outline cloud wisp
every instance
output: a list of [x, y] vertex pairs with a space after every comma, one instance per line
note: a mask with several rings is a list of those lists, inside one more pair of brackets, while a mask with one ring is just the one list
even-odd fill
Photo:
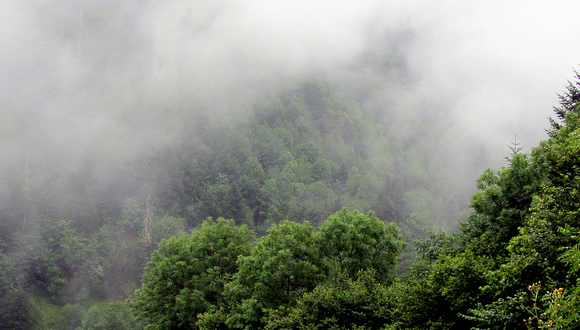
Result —
[[[10, 0], [0, 3], [0, 91], [0, 146], [4, 153], [0, 168], [14, 167], [28, 159], [43, 159], [43, 165], [56, 171], [64, 164], [76, 164], [95, 152], [112, 161], [143, 153], [170, 141], [174, 125], [180, 124], [185, 112], [219, 116], [220, 120], [242, 116], [255, 99], [281, 82], [296, 81], [313, 74], [323, 74], [346, 88], [353, 88], [360, 104], [382, 110], [391, 135], [418, 143], [437, 166], [449, 168], [445, 177], [455, 176], [469, 187], [482, 168], [501, 166], [509, 144], [516, 134], [527, 150], [542, 139], [559, 92], [580, 60], [580, 23], [575, 15], [580, 9], [577, 1], [476, 1], [376, 0], [348, 1], [260, 0], [130, 1]], [[381, 63], [395, 63], [392, 68], [381, 67]]]

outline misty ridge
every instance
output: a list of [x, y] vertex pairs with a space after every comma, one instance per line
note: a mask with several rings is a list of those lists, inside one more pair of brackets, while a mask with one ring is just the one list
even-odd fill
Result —
[[[338, 328], [362, 325], [364, 329], [459, 328], [463, 326], [511, 324], [488, 316], [494, 313], [523, 313], [514, 301], [536, 278], [530, 275], [497, 289], [499, 300], [482, 291], [476, 305], [449, 305], [447, 301], [464, 298], [448, 292], [441, 315], [413, 315], [411, 298], [440, 279], [447, 284], [445, 272], [470, 270], [458, 292], [490, 287], [495, 277], [511, 278], [497, 270], [518, 246], [518, 227], [526, 228], [533, 199], [542, 200], [538, 182], [557, 182], [533, 165], [552, 159], [539, 141], [557, 139], [560, 121], [564, 130], [572, 126], [576, 88], [572, 73], [578, 62], [580, 31], [574, 9], [580, 9], [574, 1], [515, 3], [495, 1], [313, 1], [217, 0], [169, 1], [8, 0], [0, 4], [0, 246], [0, 297], [0, 329], [96, 329], [113, 319], [98, 315], [116, 315], [127, 321], [113, 326], [120, 329], [155, 329], [156, 324], [178, 322], [180, 329], [242, 328], [299, 329], [294, 320], [324, 319], [307, 307], [316, 305], [317, 294], [340, 302], [345, 291], [361, 301], [346, 303], [341, 315], [361, 305], [360, 316], [380, 309], [377, 319], [369, 322], [366, 316]], [[191, 287], [209, 287], [198, 310], [193, 294], [161, 293], [183, 303], [187, 318], [172, 314], [148, 310], [160, 284], [152, 273], [164, 274], [163, 258], [183, 248], [197, 261], [206, 244], [230, 261], [220, 264], [202, 263]], [[243, 283], [256, 281], [254, 270], [271, 261], [268, 248], [292, 250], [298, 239], [306, 251], [295, 252], [314, 266], [294, 271], [306, 275], [285, 293], [252, 291]], [[324, 245], [341, 226], [373, 228], [361, 235], [382, 244], [375, 260], [343, 261], [343, 252]], [[551, 274], [538, 265], [552, 284], [574, 289], [576, 275]], [[553, 245], [573, 247], [569, 236]], [[214, 245], [231, 239], [233, 250]], [[557, 95], [566, 79], [573, 80], [562, 95]], [[551, 121], [559, 101], [564, 110]], [[207, 270], [213, 267], [224, 272], [218, 276]]]
[[[541, 133], [562, 77], [556, 77], [545, 93], [537, 93], [538, 79], [528, 79], [536, 68], [532, 58], [510, 70], [502, 57], [494, 56], [493, 44], [485, 44], [487, 33], [505, 34], [501, 51], [508, 51], [516, 41], [526, 48], [537, 46], [538, 40], [525, 45], [518, 32], [501, 31], [501, 20], [515, 9], [508, 6], [502, 15], [488, 13], [490, 5], [466, 4], [437, 6], [419, 2], [407, 4], [375, 1], [327, 3], [278, 2], [275, 7], [266, 2], [204, 1], [181, 2], [129, 1], [121, 4], [107, 1], [8, 1], [3, 10], [5, 24], [2, 31], [3, 148], [2, 171], [5, 177], [17, 178], [10, 171], [28, 164], [31, 175], [54, 178], [78, 171], [81, 166], [94, 166], [95, 178], [103, 186], [112, 185], [120, 171], [119, 163], [146, 157], [176, 142], [185, 134], [196, 135], [190, 123], [201, 118], [227, 126], [244, 118], [260, 98], [314, 77], [323, 79], [352, 99], [383, 126], [384, 133], [406, 149], [419, 153], [442, 191], [457, 198], [471, 195], [474, 180], [485, 167], [498, 167], [516, 133], [525, 146], [532, 146], [543, 137]], [[522, 29], [530, 28], [527, 16], [520, 12]], [[561, 64], [566, 75], [576, 62]], [[448, 221], [453, 222], [460, 214], [452, 214]], [[480, 34], [484, 43], [474, 46]], [[463, 24], [473, 17], [473, 26]], [[465, 197], [459, 203], [465, 206], [468, 201]]]

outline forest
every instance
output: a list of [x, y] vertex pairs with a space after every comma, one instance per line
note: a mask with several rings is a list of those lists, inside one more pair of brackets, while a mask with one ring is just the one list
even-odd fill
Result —
[[580, 329], [580, 72], [563, 85], [578, 52], [577, 2], [513, 4], [505, 1], [312, 1], [166, 0], [8, 0], [0, 1], [0, 302], [0, 330], [26, 330], [321, 329], [348, 330], [475, 329]]
[[578, 213], [580, 206], [580, 75], [575, 80], [567, 85], [548, 130], [548, 138], [526, 154], [515, 141], [501, 170], [485, 170], [476, 182], [477, 192], [471, 197], [470, 210], [454, 232], [446, 232], [425, 222], [430, 216], [443, 216], [444, 202], [431, 181], [420, 155], [398, 151], [406, 147], [384, 137], [385, 125], [338, 87], [320, 77], [284, 87], [256, 102], [250, 115], [225, 125], [200, 116], [185, 122], [176, 143], [149, 156], [118, 165], [123, 174], [107, 185], [97, 179], [94, 161], [90, 159], [62, 177], [47, 179], [39, 176], [41, 165], [23, 153], [24, 167], [15, 167], [3, 190], [0, 229], [0, 323], [3, 329], [504, 329], [576, 329], [580, 323], [580, 255]]

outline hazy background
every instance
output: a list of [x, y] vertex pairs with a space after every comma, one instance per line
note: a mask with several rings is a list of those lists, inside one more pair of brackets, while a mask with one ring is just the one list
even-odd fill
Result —
[[580, 3], [576, 1], [336, 1], [262, 1], [183, 1], [4, 0], [0, 4], [0, 170], [6, 181], [12, 169], [33, 164], [49, 177], [78, 166], [88, 159], [95, 159], [104, 180], [115, 180], [114, 164], [156, 150], [172, 140], [175, 129], [189, 113], [210, 114], [220, 121], [243, 117], [253, 102], [266, 91], [275, 90], [279, 82], [292, 82], [318, 73], [351, 91], [362, 106], [379, 109], [388, 124], [387, 133], [425, 152], [434, 165], [441, 168], [439, 179], [468, 200], [476, 178], [484, 168], [502, 166], [515, 135], [527, 152], [543, 138], [558, 95], [580, 61]]

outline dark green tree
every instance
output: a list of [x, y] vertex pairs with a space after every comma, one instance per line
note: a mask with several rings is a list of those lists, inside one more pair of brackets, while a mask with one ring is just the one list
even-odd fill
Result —
[[33, 324], [31, 314], [31, 308], [30, 304], [27, 300], [22, 284], [18, 276], [12, 260], [0, 251], [0, 328], [8, 330], [27, 329], [32, 329]]
[[[553, 108], [557, 116], [557, 120], [553, 119], [549, 119], [552, 125], [552, 130], [549, 132], [552, 137], [562, 126], [562, 123], [557, 121], [558, 120], [565, 121], [566, 115], [570, 112], [574, 112], [578, 113], [580, 110], [580, 73], [577, 71], [575, 71], [575, 76], [573, 81], [569, 81], [565, 91], [563, 94], [559, 94], [560, 105]], [[572, 123], [564, 123], [564, 125], [569, 125]]]
[[[522, 167], [523, 156], [518, 154], [513, 157], [509, 167], [504, 172], [510, 171], [517, 175], [498, 177], [494, 187], [508, 187], [509, 190], [495, 189], [504, 194], [489, 194], [490, 201], [495, 202], [499, 220], [512, 218], [512, 231], [516, 233], [507, 241], [509, 237], [496, 230], [494, 235], [499, 235], [500, 239], [485, 239], [491, 246], [496, 240], [506, 247], [498, 251], [505, 256], [502, 262], [489, 268], [486, 275], [488, 284], [482, 287], [483, 291], [493, 295], [492, 302], [479, 301], [480, 306], [472, 312], [480, 322], [481, 327], [525, 328], [533, 325], [520, 321], [530, 317], [528, 310], [533, 302], [527, 299], [529, 288], [536, 289], [541, 285], [542, 289], [553, 293], [560, 288], [571, 288], [575, 286], [579, 276], [562, 258], [562, 253], [577, 245], [580, 228], [578, 224], [578, 210], [580, 206], [580, 196], [577, 191], [580, 184], [580, 114], [577, 106], [580, 77], [576, 74], [577, 81], [568, 84], [566, 93], [561, 96], [560, 107], [555, 109], [560, 123], [553, 120], [549, 139], [540, 143], [527, 158], [527, 165]], [[548, 301], [553, 298], [549, 294], [545, 297]], [[524, 201], [519, 206], [513, 202]], [[506, 203], [502, 195], [508, 198]]]
[[533, 197], [539, 191], [541, 184], [540, 174], [534, 161], [525, 153], [514, 153], [508, 160], [508, 166], [498, 171], [486, 170], [477, 181], [477, 187], [479, 191], [472, 196], [471, 205], [473, 211], [465, 222], [461, 223], [461, 233], [466, 244], [478, 255], [488, 255], [495, 256], [501, 264], [509, 253], [506, 248], [511, 238], [518, 234], [518, 228], [524, 223], [524, 219], [530, 214], [530, 208]]
[[298, 301], [295, 307], [288, 309], [279, 309], [271, 312], [268, 316], [268, 322], [264, 329], [272, 330], [277, 329], [301, 329], [305, 330], [318, 329], [384, 329], [385, 325], [392, 323], [390, 311], [393, 307], [387, 287], [377, 281], [377, 272], [374, 268], [357, 273], [356, 281], [343, 274], [339, 274], [336, 279], [316, 288], [311, 292], [305, 293]]

